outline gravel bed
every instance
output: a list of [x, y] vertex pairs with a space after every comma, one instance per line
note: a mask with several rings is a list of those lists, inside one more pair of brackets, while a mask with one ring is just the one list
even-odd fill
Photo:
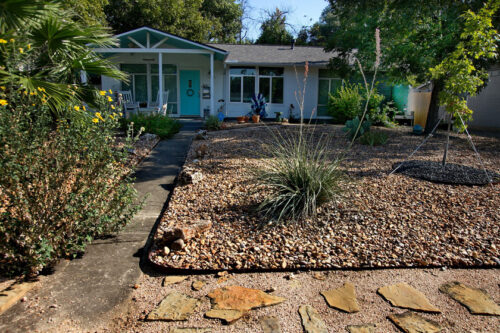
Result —
[[[254, 210], [266, 191], [256, 187], [252, 180], [250, 169], [262, 167], [266, 158], [259, 154], [262, 144], [272, 138], [270, 131], [292, 132], [297, 130], [297, 125], [275, 127], [255, 127], [209, 133], [209, 140], [193, 142], [186, 165], [203, 173], [204, 179], [199, 183], [176, 187], [167, 210], [160, 223], [150, 255], [153, 263], [169, 268], [200, 270], [230, 270], [380, 267], [471, 266], [499, 266], [500, 202], [500, 186], [464, 186], [439, 184], [411, 178], [401, 174], [388, 175], [394, 164], [405, 159], [423, 138], [410, 135], [408, 128], [382, 129], [389, 137], [387, 145], [374, 147], [356, 144], [342, 164], [350, 180], [341, 185], [345, 191], [342, 196], [320, 208], [316, 220], [306, 220], [299, 223], [278, 226], [268, 225]], [[211, 220], [214, 226], [200, 238], [189, 240], [183, 250], [164, 255], [161, 236], [165, 228], [201, 219]], [[474, 140], [487, 168], [494, 172], [500, 172], [500, 139], [475, 136]], [[450, 141], [449, 162], [479, 168], [465, 136], [452, 135]], [[331, 153], [333, 158], [348, 144], [339, 126], [319, 125], [315, 127], [316, 140], [319, 135], [332, 134]], [[440, 161], [444, 144], [444, 136], [438, 134], [415, 155], [414, 160]], [[208, 155], [198, 161], [195, 154], [201, 144], [208, 146]]]

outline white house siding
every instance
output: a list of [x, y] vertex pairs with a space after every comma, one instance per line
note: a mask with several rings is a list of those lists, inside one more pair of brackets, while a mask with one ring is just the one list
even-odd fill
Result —
[[[185, 69], [200, 69], [200, 76], [201, 86], [205, 85], [210, 87], [210, 59], [208, 55], [186, 54], [163, 54], [163, 64], [169, 64], [176, 65], [178, 71]], [[158, 64], [158, 54], [139, 54], [121, 54], [113, 56], [111, 59], [114, 63], [121, 64]], [[220, 99], [224, 99], [223, 90], [224, 71], [223, 70], [224, 64], [220, 61], [214, 61], [214, 82], [215, 86], [214, 91], [215, 111], [210, 112], [214, 115], [220, 105], [217, 101]], [[102, 89], [106, 90], [110, 89], [114, 91], [121, 90], [121, 83], [117, 80], [103, 76], [102, 79]], [[201, 106], [200, 115], [202, 115], [205, 107], [210, 107], [210, 99], [201, 99]], [[177, 102], [180, 102], [180, 92], [178, 88]], [[152, 62], [144, 59], [154, 59]], [[201, 87], [200, 94], [201, 96]]]
[[490, 73], [488, 85], [476, 96], [468, 98], [468, 106], [473, 112], [473, 120], [469, 123], [469, 127], [473, 129], [500, 131], [500, 69], [489, 72]]
[[[294, 113], [297, 118], [299, 115], [299, 109], [297, 100], [295, 94], [301, 92], [303, 88], [304, 70], [304, 66], [298, 66], [295, 68], [292, 66], [282, 66], [276, 65], [271, 67], [284, 67], [284, 85], [283, 104], [268, 104], [266, 111], [269, 117], [274, 117], [276, 112], [282, 112], [284, 117], [289, 117], [289, 108], [290, 104], [294, 104]], [[315, 108], [317, 104], [318, 84], [318, 67], [309, 67], [309, 71], [304, 102], [304, 118], [308, 119]], [[225, 77], [226, 83], [224, 88], [225, 94], [225, 100], [228, 101], [226, 115], [232, 117], [244, 116], [251, 110], [250, 103], [245, 103], [229, 102], [229, 67], [228, 65]], [[249, 65], [239, 64], [232, 67], [245, 66]], [[216, 89], [220, 86], [217, 84]]]

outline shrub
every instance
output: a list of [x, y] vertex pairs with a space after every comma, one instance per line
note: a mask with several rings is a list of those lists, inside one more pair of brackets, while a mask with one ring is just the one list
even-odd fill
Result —
[[213, 115], [207, 118], [205, 122], [205, 128], [208, 130], [212, 131], [216, 131], [221, 129], [222, 122], [220, 121], [219, 120], [217, 116], [213, 116]]
[[292, 134], [288, 137], [277, 136], [273, 143], [265, 146], [272, 159], [266, 159], [266, 166], [262, 169], [255, 172], [257, 184], [264, 186], [269, 191], [258, 210], [269, 219], [279, 222], [283, 220], [290, 221], [315, 216], [318, 207], [329, 201], [340, 192], [339, 182], [343, 178], [343, 174], [339, 169], [339, 160], [329, 160], [328, 153], [328, 146], [329, 140], [322, 136], [320, 140], [314, 140], [312, 136], [308, 139], [300, 130], [300, 133]]
[[115, 232], [128, 222], [139, 207], [133, 203], [137, 197], [130, 178], [131, 170], [127, 163], [128, 155], [125, 149], [116, 149], [114, 134], [118, 125], [117, 114], [103, 96], [100, 112], [94, 113], [86, 111], [83, 106], [67, 107], [79, 111], [70, 117], [54, 120], [52, 112], [46, 104], [9, 85], [0, 95], [7, 105], [0, 107], [0, 270], [4, 275], [23, 274], [35, 274], [58, 258], [73, 256], [84, 251], [87, 244], [97, 237]]
[[170, 118], [171, 117], [158, 114], [144, 115], [146, 114], [132, 114], [128, 119], [122, 118], [121, 123], [124, 130], [129, 126], [132, 125], [135, 132], [140, 131], [143, 127], [144, 132], [158, 135], [162, 139], [167, 139], [171, 137], [179, 131], [182, 126], [178, 120]]
[[359, 139], [360, 143], [365, 145], [374, 146], [383, 145], [387, 142], [388, 138], [387, 134], [386, 134], [382, 132], [374, 132], [370, 131], [363, 134]]
[[333, 95], [329, 95], [328, 107], [328, 111], [332, 118], [335, 123], [345, 123], [346, 121], [362, 114], [363, 97], [360, 91], [359, 85], [355, 84], [345, 84]]
[[[347, 133], [347, 135], [351, 141], [358, 138], [364, 134], [364, 133], [369, 132], [371, 126], [371, 122], [368, 120], [363, 121], [363, 122], [360, 127], [360, 121], [359, 117], [357, 117], [353, 119], [346, 122], [345, 126], [342, 130]], [[356, 132], [359, 126], [359, 130], [358, 133], [356, 133]]]

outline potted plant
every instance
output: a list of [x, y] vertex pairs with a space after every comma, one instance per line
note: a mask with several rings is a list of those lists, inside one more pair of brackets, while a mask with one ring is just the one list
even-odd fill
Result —
[[251, 99], [252, 102], [251, 107], [252, 111], [251, 112], [252, 120], [255, 124], [259, 122], [261, 117], [265, 119], [266, 113], [266, 106], [267, 104], [263, 95], [264, 94], [259, 93], [258, 95], [254, 94]]

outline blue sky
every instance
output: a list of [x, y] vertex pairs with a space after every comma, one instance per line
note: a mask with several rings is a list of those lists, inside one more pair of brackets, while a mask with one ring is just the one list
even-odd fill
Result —
[[303, 25], [309, 26], [316, 22], [320, 18], [321, 13], [328, 3], [326, 0], [248, 0], [248, 6], [251, 8], [247, 14], [252, 18], [246, 21], [249, 28], [248, 37], [252, 39], [258, 38], [260, 31], [260, 23], [265, 15], [265, 10], [274, 11], [276, 7], [289, 12], [287, 16], [287, 22], [293, 26], [289, 30], [295, 35]]

